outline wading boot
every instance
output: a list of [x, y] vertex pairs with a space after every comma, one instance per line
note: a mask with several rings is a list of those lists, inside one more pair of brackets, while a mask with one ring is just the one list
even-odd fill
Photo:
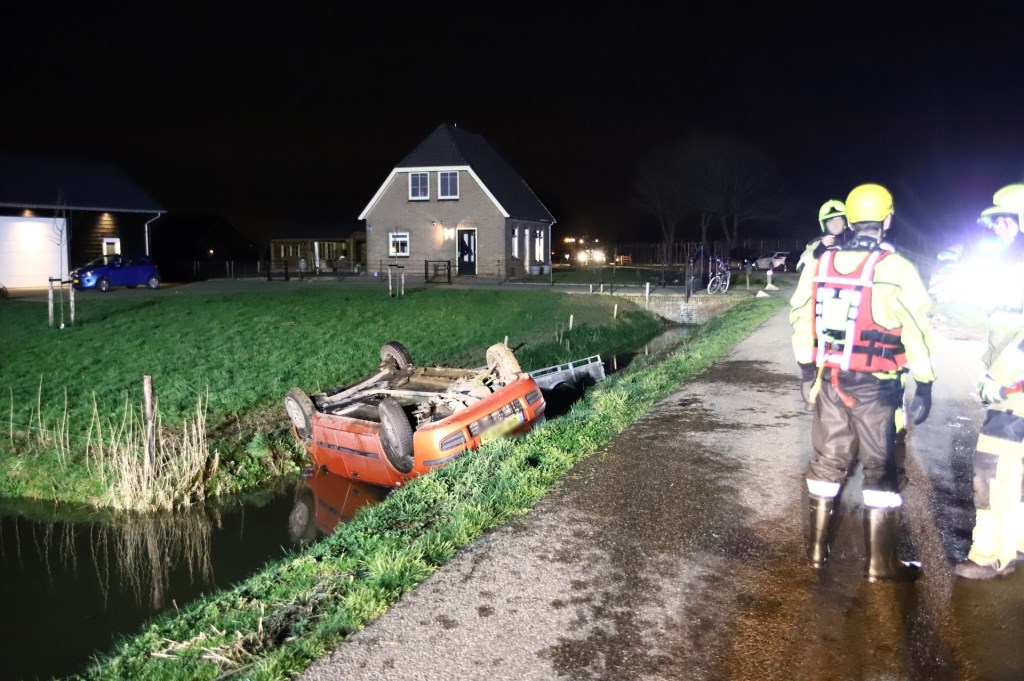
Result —
[[829, 533], [835, 501], [835, 497], [826, 497], [809, 494], [809, 534], [807, 544], [807, 555], [810, 565], [817, 570], [824, 567], [830, 552], [830, 540]]
[[921, 569], [920, 563], [916, 561], [903, 562], [898, 557], [899, 522], [901, 513], [900, 508], [884, 508], [864, 506], [864, 529], [868, 558], [865, 576], [869, 582], [892, 581], [912, 581], [919, 577]]

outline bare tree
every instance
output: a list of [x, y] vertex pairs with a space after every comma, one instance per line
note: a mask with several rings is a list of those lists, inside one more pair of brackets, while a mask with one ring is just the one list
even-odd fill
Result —
[[676, 230], [684, 217], [692, 208], [687, 200], [683, 180], [686, 158], [685, 148], [678, 143], [669, 146], [657, 148], [647, 154], [640, 162], [633, 184], [634, 201], [639, 207], [653, 215], [658, 221], [664, 240], [665, 266], [669, 265], [675, 239]]
[[740, 225], [753, 220], [778, 220], [782, 205], [780, 187], [774, 165], [760, 150], [737, 139], [725, 135], [694, 133], [685, 145], [684, 171], [679, 180], [684, 188], [684, 202], [701, 214], [702, 242], [707, 243], [707, 228], [717, 219], [730, 250], [738, 242]]

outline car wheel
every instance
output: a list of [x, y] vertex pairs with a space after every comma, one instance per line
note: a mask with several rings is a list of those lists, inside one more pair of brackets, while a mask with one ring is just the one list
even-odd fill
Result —
[[400, 342], [392, 341], [382, 346], [380, 353], [382, 363], [392, 362], [399, 371], [408, 368], [414, 365], [411, 354]]
[[308, 446], [312, 439], [312, 417], [314, 410], [314, 406], [309, 396], [302, 390], [298, 388], [292, 388], [287, 393], [284, 400], [285, 409], [298, 437]]
[[159, 277], [154, 275], [149, 278], [146, 283], [147, 288], [155, 290], [159, 287], [160, 281]]
[[379, 403], [380, 434], [382, 447], [387, 458], [393, 467], [401, 473], [407, 473], [411, 471], [414, 463], [414, 454], [413, 431], [409, 420], [400, 404], [392, 398], [386, 398]]
[[314, 540], [318, 534], [315, 518], [314, 500], [312, 490], [305, 486], [297, 491], [294, 504], [288, 518], [288, 531], [290, 540], [294, 543]]
[[108, 279], [104, 278], [100, 278], [97, 282], [96, 287], [100, 292], [108, 292], [110, 289], [110, 283]]
[[491, 372], [495, 374], [500, 381], [507, 383], [513, 381], [522, 371], [519, 362], [509, 347], [503, 343], [498, 343], [489, 347], [486, 353], [487, 368]]

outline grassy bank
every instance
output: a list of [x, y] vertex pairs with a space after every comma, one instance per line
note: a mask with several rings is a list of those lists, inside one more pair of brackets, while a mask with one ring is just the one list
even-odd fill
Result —
[[278, 679], [294, 676], [344, 638], [384, 612], [401, 594], [413, 588], [480, 533], [528, 511], [566, 470], [607, 443], [681, 383], [706, 369], [783, 305], [780, 299], [749, 299], [709, 322], [686, 339], [678, 350], [663, 360], [638, 358], [629, 369], [596, 386], [568, 415], [552, 420], [520, 439], [499, 441], [432, 474], [416, 479], [379, 505], [363, 509], [352, 522], [339, 527], [333, 535], [300, 554], [276, 562], [235, 588], [193, 603], [179, 613], [165, 615], [91, 667], [82, 679], [214, 679], [236, 674], [248, 679]]
[[[139, 486], [154, 478], [141, 448], [146, 438], [141, 423], [142, 375], [152, 375], [162, 426], [157, 462], [182, 466], [164, 477], [181, 481], [186, 502], [211, 492], [230, 493], [251, 489], [288, 470], [299, 453], [292, 443], [281, 401], [288, 388], [298, 386], [312, 392], [360, 378], [377, 365], [381, 344], [397, 339], [407, 346], [419, 365], [479, 366], [489, 345], [507, 338], [526, 370], [589, 354], [623, 352], [642, 344], [661, 329], [656, 318], [632, 306], [613, 320], [614, 298], [566, 295], [548, 291], [417, 289], [400, 298], [390, 298], [379, 288], [305, 284], [255, 286], [251, 292], [189, 294], [187, 287], [138, 296], [79, 295], [76, 327], [60, 330], [47, 327], [45, 304], [6, 300], [0, 307], [0, 399], [6, 400], [4, 437], [0, 437], [0, 495], [126, 506], [133, 495], [146, 494], [166, 499], [166, 491], [139, 492]], [[573, 331], [567, 331], [570, 314], [575, 318]]]

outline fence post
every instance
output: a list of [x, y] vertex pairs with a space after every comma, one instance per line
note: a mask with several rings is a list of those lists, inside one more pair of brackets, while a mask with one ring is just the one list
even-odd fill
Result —
[[70, 305], [70, 321], [72, 326], [74, 326], [75, 320], [75, 312], [76, 308], [75, 303], [75, 288], [73, 284], [69, 285]]
[[450, 285], [452, 282], [452, 263], [450, 259], [447, 262], [447, 283]]
[[649, 308], [650, 286], [650, 281], [645, 282], [645, 308]]
[[404, 268], [401, 273], [400, 282], [400, 295], [404, 297], [405, 279], [405, 275]]
[[388, 280], [388, 291], [389, 297], [393, 297], [392, 280], [392, 270], [389, 265], [387, 278]]
[[54, 324], [53, 297], [53, 277], [49, 278], [48, 301], [48, 325], [52, 328]]
[[146, 425], [146, 450], [151, 474], [155, 474], [155, 434], [154, 417], [152, 377], [144, 374], [143, 379], [144, 403], [144, 410]]

